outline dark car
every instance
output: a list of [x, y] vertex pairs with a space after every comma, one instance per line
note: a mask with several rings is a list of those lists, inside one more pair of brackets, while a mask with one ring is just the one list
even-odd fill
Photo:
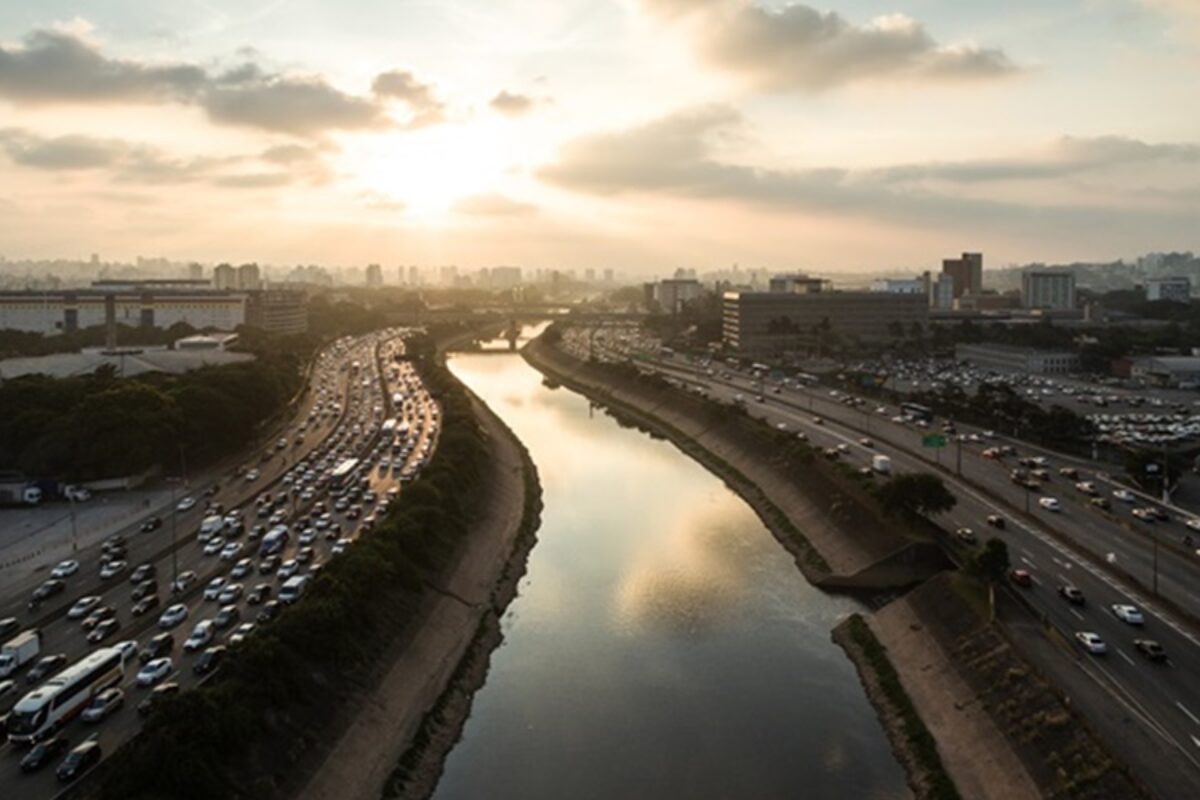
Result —
[[228, 605], [221, 608], [217, 615], [213, 618], [213, 627], [219, 630], [223, 630], [232, 626], [240, 619], [240, 611], [236, 605]]
[[264, 603], [272, 594], [273, 588], [271, 584], [262, 583], [255, 586], [245, 599], [248, 605], [258, 605]]
[[1104, 510], [1110, 510], [1112, 506], [1110, 501], [1106, 498], [1102, 497], [1094, 497], [1089, 502], [1093, 505]]
[[135, 616], [141, 616], [160, 605], [160, 597], [156, 594], [150, 594], [137, 601], [131, 608], [131, 613]]
[[158, 529], [162, 526], [162, 521], [160, 517], [156, 516], [151, 516], [144, 521], [140, 527], [141, 532], [146, 533], [152, 532]]
[[178, 694], [180, 690], [179, 684], [174, 682], [159, 684], [150, 693], [137, 707], [137, 713], [141, 716], [146, 716], [150, 714], [158, 703], [165, 697]]
[[1030, 573], [1022, 569], [1013, 569], [1009, 575], [1010, 579], [1015, 585], [1027, 588], [1032, 587], [1033, 583]]
[[211, 672], [217, 667], [227, 651], [226, 645], [217, 645], [208, 648], [196, 659], [193, 665], [193, 670], [196, 675], [205, 675]]
[[258, 569], [261, 575], [271, 574], [276, 571], [281, 562], [279, 555], [269, 555], [260, 562]]
[[71, 751], [57, 769], [56, 774], [59, 780], [65, 782], [74, 780], [98, 763], [102, 757], [102, 751], [98, 741], [93, 739], [84, 742]]
[[315, 550], [310, 546], [306, 546], [301, 548], [295, 553], [295, 560], [302, 564], [311, 563], [315, 556]]
[[264, 604], [262, 609], [256, 618], [256, 622], [260, 624], [265, 624], [273, 620], [278, 616], [282, 609], [279, 600], [270, 600]]
[[0, 619], [0, 642], [5, 642], [21, 630], [21, 623], [15, 618], [11, 618]]
[[69, 742], [65, 737], [57, 736], [35, 744], [32, 748], [20, 761], [20, 767], [22, 771], [27, 773], [36, 771], [45, 766], [48, 762], [61, 756], [69, 750]]
[[141, 581], [137, 584], [131, 594], [131, 600], [135, 602], [151, 595], [157, 593], [157, 582], [152, 579]]
[[1165, 650], [1158, 641], [1146, 639], [1134, 639], [1135, 648], [1150, 661], [1158, 662], [1162, 662], [1166, 661], [1167, 657]]
[[84, 630], [91, 630], [97, 627], [104, 620], [115, 618], [117, 613], [115, 607], [104, 605], [96, 608], [84, 619], [81, 625]]
[[145, 582], [153, 578], [156, 574], [156, 569], [154, 564], [148, 562], [140, 565], [130, 574], [130, 583], [136, 586]]
[[1083, 592], [1073, 585], [1065, 584], [1058, 587], [1058, 594], [1072, 604], [1081, 606], [1085, 604], [1085, 598]]
[[45, 600], [64, 591], [65, 587], [65, 582], [61, 579], [54, 578], [47, 580], [37, 587], [33, 592], [31, 605], [36, 605]]
[[26, 682], [30, 684], [34, 684], [39, 682], [62, 669], [67, 663], [67, 658], [65, 654], [53, 654], [41, 658], [26, 674]]
[[118, 620], [114, 618], [110, 618], [101, 621], [92, 631], [87, 637], [87, 641], [92, 644], [98, 644], [121, 628]]
[[165, 632], [156, 635], [149, 640], [139, 653], [139, 661], [144, 664], [156, 658], [169, 655], [173, 649], [175, 642], [173, 634]]
[[1001, 529], [1006, 529], [1006, 521], [1002, 516], [995, 514], [987, 516], [987, 521], [988, 525]]

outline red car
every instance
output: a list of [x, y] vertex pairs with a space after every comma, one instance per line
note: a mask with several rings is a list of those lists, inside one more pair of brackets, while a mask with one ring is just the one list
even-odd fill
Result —
[[1026, 570], [1020, 569], [1015, 569], [1010, 572], [1010, 580], [1015, 584], [1022, 587], [1030, 587], [1034, 584], [1031, 576]]

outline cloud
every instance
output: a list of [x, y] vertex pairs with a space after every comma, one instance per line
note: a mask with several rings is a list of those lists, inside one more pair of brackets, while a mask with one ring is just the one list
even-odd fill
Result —
[[485, 193], [466, 197], [459, 200], [454, 204], [453, 209], [460, 213], [477, 216], [499, 216], [504, 217], [525, 216], [537, 213], [537, 206], [514, 200], [504, 195], [496, 193]]
[[396, 70], [379, 74], [373, 82], [372, 89], [377, 97], [396, 99], [403, 101], [409, 106], [412, 114], [407, 126], [412, 129], [442, 123], [445, 119], [445, 107], [436, 97], [431, 86], [416, 79], [411, 72]]
[[524, 115], [533, 109], [535, 102], [531, 97], [516, 93], [512, 93], [506, 90], [502, 90], [489, 101], [489, 106], [497, 112], [514, 117]]
[[736, 111], [722, 105], [679, 112], [631, 129], [585, 136], [564, 146], [557, 161], [536, 171], [539, 179], [576, 192], [601, 195], [636, 193], [720, 200], [820, 215], [865, 218], [937, 229], [953, 226], [1003, 228], [1010, 234], [1033, 230], [1041, 234], [1058, 225], [1085, 231], [1098, 224], [1125, 231], [1150, 224], [1162, 230], [1194, 223], [1194, 212], [1187, 207], [1147, 209], [1124, 203], [1119, 190], [1099, 201], [1053, 203], [1000, 200], [908, 184], [925, 177], [956, 176], [958, 180], [992, 180], [1014, 174], [1054, 178], [1061, 169], [1083, 169], [1147, 159], [1182, 159], [1197, 163], [1196, 145], [1152, 145], [1125, 139], [1067, 139], [1060, 142], [1048, 165], [1041, 162], [965, 162], [947, 165], [921, 165], [879, 170], [851, 170], [840, 168], [766, 169], [725, 162], [713, 156], [720, 138], [740, 135], [744, 121]]
[[659, 17], [688, 30], [700, 55], [711, 64], [739, 74], [769, 90], [819, 91], [867, 79], [977, 80], [1004, 77], [1020, 71], [1003, 51], [967, 43], [941, 45], [917, 21], [899, 13], [878, 17], [865, 26], [855, 25], [835, 12], [824, 13], [806, 5], [792, 2], [777, 8], [765, 8], [749, 0], [643, 0], [644, 6]]
[[25, 104], [74, 103], [177, 103], [201, 108], [214, 123], [253, 128], [311, 138], [333, 130], [373, 130], [396, 126], [389, 114], [391, 98], [405, 101], [414, 114], [407, 127], [434, 124], [444, 119], [443, 108], [426, 87], [408, 73], [388, 72], [376, 78], [374, 95], [352, 95], [331, 85], [322, 75], [281, 75], [249, 60], [216, 72], [187, 63], [159, 64], [109, 57], [96, 44], [77, 32], [44, 28], [27, 34], [18, 46], [0, 46], [0, 96]]
[[0, 146], [14, 163], [27, 167], [50, 170], [71, 170], [92, 169], [110, 166], [127, 153], [127, 146], [120, 141], [99, 139], [78, 135], [71, 135], [52, 138], [42, 138], [19, 129], [0, 129]]

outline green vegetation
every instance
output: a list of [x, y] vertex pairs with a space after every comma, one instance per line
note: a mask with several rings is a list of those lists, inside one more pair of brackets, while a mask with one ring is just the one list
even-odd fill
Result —
[[928, 782], [928, 791], [924, 796], [937, 800], [953, 800], [960, 797], [940, 758], [934, 738], [920, 717], [911, 699], [904, 688], [882, 645], [859, 614], [853, 614], [846, 622], [849, 636], [861, 651], [867, 667], [871, 669], [884, 695], [899, 717], [908, 748]]
[[906, 473], [894, 476], [876, 488], [875, 493], [885, 513], [892, 514], [930, 516], [949, 511], [955, 507], [957, 500], [954, 494], [947, 489], [941, 478], [930, 473]]
[[427, 386], [443, 408], [444, 430], [430, 465], [373, 532], [367, 533], [343, 555], [327, 563], [306, 591], [304, 600], [230, 652], [218, 673], [204, 686], [168, 699], [150, 717], [141, 735], [114, 756], [104, 771], [102, 798], [198, 800], [272, 795], [279, 777], [288, 775], [320, 739], [343, 701], [347, 687], [354, 685], [416, 618], [424, 589], [446, 571], [466, 534], [482, 490], [489, 451], [465, 391], [442, 365], [425, 355], [414, 359]]
[[[0, 329], [0, 358], [44, 356], [58, 353], [77, 352], [83, 348], [103, 346], [106, 342], [106, 331], [103, 325], [46, 337], [39, 333], [8, 329]], [[161, 346], [196, 333], [196, 329], [185, 323], [178, 323], [166, 329], [127, 326], [118, 324], [117, 340], [121, 345], [136, 346]]]
[[994, 584], [1002, 582], [1005, 578], [1011, 565], [1007, 544], [999, 538], [992, 537], [985, 543], [984, 547], [975, 560], [975, 565], [981, 577], [985, 580]]

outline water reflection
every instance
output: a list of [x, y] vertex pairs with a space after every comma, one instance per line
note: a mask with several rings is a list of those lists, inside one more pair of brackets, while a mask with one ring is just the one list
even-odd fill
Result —
[[440, 800], [464, 798], [859, 798], [890, 800], [908, 795], [903, 779], [848, 661], [829, 641], [829, 628], [852, 608], [848, 600], [827, 598], [805, 584], [790, 559], [747, 507], [717, 480], [666, 443], [618, 425], [568, 390], [551, 390], [517, 355], [456, 355], [451, 368], [498, 412], [529, 448], [542, 477], [545, 504], [542, 528], [519, 596], [504, 619], [506, 642], [493, 657], [491, 672], [435, 795]]

